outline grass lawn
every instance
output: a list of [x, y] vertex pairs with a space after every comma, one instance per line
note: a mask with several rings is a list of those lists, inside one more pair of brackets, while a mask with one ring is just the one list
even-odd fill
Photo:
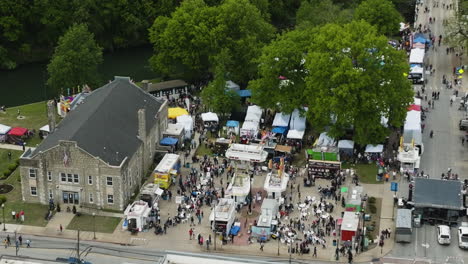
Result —
[[[0, 149], [0, 176], [3, 176], [3, 172], [7, 169], [10, 164], [14, 164], [15, 162], [19, 157], [22, 153], [22, 151], [8, 150], [4, 149]], [[9, 160], [8, 155], [9, 152], [11, 152], [12, 156], [11, 155], [11, 160]]]
[[45, 226], [47, 223], [45, 216], [48, 210], [48, 206], [40, 204], [34, 203], [26, 203], [22, 201], [21, 184], [19, 181], [19, 169], [18, 169], [5, 180], [0, 181], [0, 184], [10, 184], [14, 186], [14, 189], [10, 192], [4, 195], [7, 199], [5, 206], [5, 217], [6, 223], [16, 223], [16, 221], [12, 219], [11, 214], [12, 211], [18, 212], [24, 209], [25, 215], [25, 220], [24, 225]]
[[208, 148], [205, 144], [201, 144], [197, 149], [195, 154], [198, 156], [202, 157], [206, 154], [208, 156], [214, 155], [213, 154], [210, 148]]
[[[27, 140], [26, 141], [28, 146], [34, 147], [41, 142], [41, 141], [38, 135], [39, 128], [49, 123], [48, 122], [47, 113], [46, 102], [38, 102], [35, 103], [13, 107], [7, 109], [6, 113], [0, 113], [0, 124], [7, 125], [13, 127], [24, 127], [30, 129], [35, 129], [37, 132], [35, 136]], [[18, 111], [20, 109], [20, 115], [24, 116], [24, 119], [17, 119]], [[59, 122], [60, 118], [56, 118], [57, 122]]]
[[359, 177], [359, 181], [363, 183], [372, 184], [381, 184], [384, 182], [382, 181], [378, 181], [376, 180], [376, 176], [378, 172], [378, 167], [375, 163], [367, 164], [356, 164], [342, 163], [342, 168], [344, 169], [351, 168], [355, 169], [356, 173]]
[[94, 231], [94, 223], [96, 232], [107, 233], [113, 233], [115, 229], [120, 222], [121, 218], [114, 217], [98, 216], [93, 217], [92, 215], [83, 214], [80, 216], [75, 216], [67, 227], [67, 229], [77, 230], [84, 231]]

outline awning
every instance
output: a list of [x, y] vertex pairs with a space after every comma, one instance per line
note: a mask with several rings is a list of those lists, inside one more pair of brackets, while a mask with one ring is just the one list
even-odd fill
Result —
[[42, 127], [38, 130], [46, 132], [50, 132], [50, 130], [49, 125], [46, 125]]
[[415, 105], [413, 104], [409, 106], [407, 110], [410, 111], [414, 111], [412, 110], [417, 111], [421, 111], [421, 106], [419, 105]]
[[276, 144], [275, 151], [287, 153], [291, 153], [292, 147], [290, 146], [281, 145], [277, 145]]
[[290, 139], [302, 139], [305, 133], [305, 131], [291, 130], [290, 129], [287, 135], [287, 138]]
[[169, 108], [168, 111], [168, 118], [173, 119], [177, 118], [178, 116], [187, 115], [189, 114], [187, 110], [179, 107], [175, 107], [177, 108]]
[[210, 112], [206, 112], [208, 113], [203, 113], [202, 112], [201, 117], [204, 122], [219, 122], [219, 119], [216, 113]]
[[381, 144], [377, 145], [373, 145], [369, 144], [366, 147], [365, 152], [368, 153], [379, 153], [383, 152], [383, 145]]
[[226, 126], [229, 127], [239, 127], [239, 122], [234, 120], [229, 120], [228, 122], [227, 120]]
[[8, 135], [15, 136], [21, 136], [25, 135], [28, 131], [28, 129], [20, 127], [14, 127], [16, 128], [12, 128], [8, 133]]
[[11, 129], [11, 127], [4, 125], [0, 124], [0, 135], [4, 135], [8, 133]]
[[178, 140], [179, 139], [169, 137], [165, 137], [167, 138], [163, 138], [160, 142], [160, 145], [167, 146], [172, 146], [176, 144], [177, 144]]
[[251, 90], [238, 90], [237, 93], [239, 96], [243, 98], [244, 97], [251, 97], [252, 95]]
[[340, 140], [338, 143], [338, 148], [341, 149], [353, 149], [354, 147], [354, 142], [351, 140]]
[[289, 124], [291, 117], [291, 115], [290, 114], [276, 113], [272, 126], [275, 127], [287, 127]]
[[283, 134], [287, 131], [287, 127], [274, 127], [272, 130], [273, 133], [282, 134]]

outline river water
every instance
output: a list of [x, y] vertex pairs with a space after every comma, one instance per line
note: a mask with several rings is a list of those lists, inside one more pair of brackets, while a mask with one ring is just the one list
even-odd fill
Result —
[[[0, 105], [5, 105], [9, 107], [41, 101], [43, 101], [56, 95], [46, 89], [45, 83], [47, 79], [47, 72], [46, 68], [48, 61], [44, 62], [25, 64], [12, 71], [0, 71]], [[140, 47], [130, 49], [118, 50], [112, 53], [104, 53], [104, 63], [99, 68], [100, 76], [104, 84], [111, 80], [116, 76], [129, 76], [135, 81], [140, 81], [144, 79], [152, 79], [157, 77], [155, 73], [150, 69], [148, 61], [152, 54], [152, 47]]]

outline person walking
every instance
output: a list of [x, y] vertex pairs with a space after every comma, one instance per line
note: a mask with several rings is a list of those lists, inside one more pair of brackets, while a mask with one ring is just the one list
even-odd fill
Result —
[[191, 227], [189, 230], [189, 240], [192, 240], [193, 233], [193, 229]]
[[27, 248], [30, 248], [31, 246], [31, 240], [27, 239], [26, 242]]
[[348, 255], [348, 263], [351, 264], [353, 260], [353, 256], [351, 250], [349, 250]]
[[60, 224], [59, 229], [61, 233], [63, 232], [63, 228], [62, 224]]
[[7, 238], [7, 243], [9, 247], [11, 244], [11, 240], [9, 235], [8, 233], [6, 240]]
[[264, 243], [262, 240], [260, 243], [260, 249], [263, 253], [264, 249]]
[[316, 246], [314, 246], [313, 255], [311, 256], [316, 257], [317, 257], [317, 250]]
[[21, 235], [20, 234], [18, 238], [20, 246], [22, 245], [23, 239]]

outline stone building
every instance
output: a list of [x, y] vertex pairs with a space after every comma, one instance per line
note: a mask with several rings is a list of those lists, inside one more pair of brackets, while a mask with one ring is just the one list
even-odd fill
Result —
[[[24, 201], [48, 204], [51, 198], [63, 206], [72, 205], [101, 209], [124, 210], [134, 192], [140, 188], [142, 180], [152, 163], [156, 148], [162, 134], [167, 129], [167, 102], [151, 95], [132, 83], [128, 77], [116, 77], [115, 80], [92, 92], [76, 109], [72, 111], [56, 126], [53, 118], [49, 118], [49, 126], [56, 129], [35, 149], [27, 150], [20, 159], [20, 171], [22, 182], [22, 195]], [[49, 103], [49, 113], [55, 107]]]

